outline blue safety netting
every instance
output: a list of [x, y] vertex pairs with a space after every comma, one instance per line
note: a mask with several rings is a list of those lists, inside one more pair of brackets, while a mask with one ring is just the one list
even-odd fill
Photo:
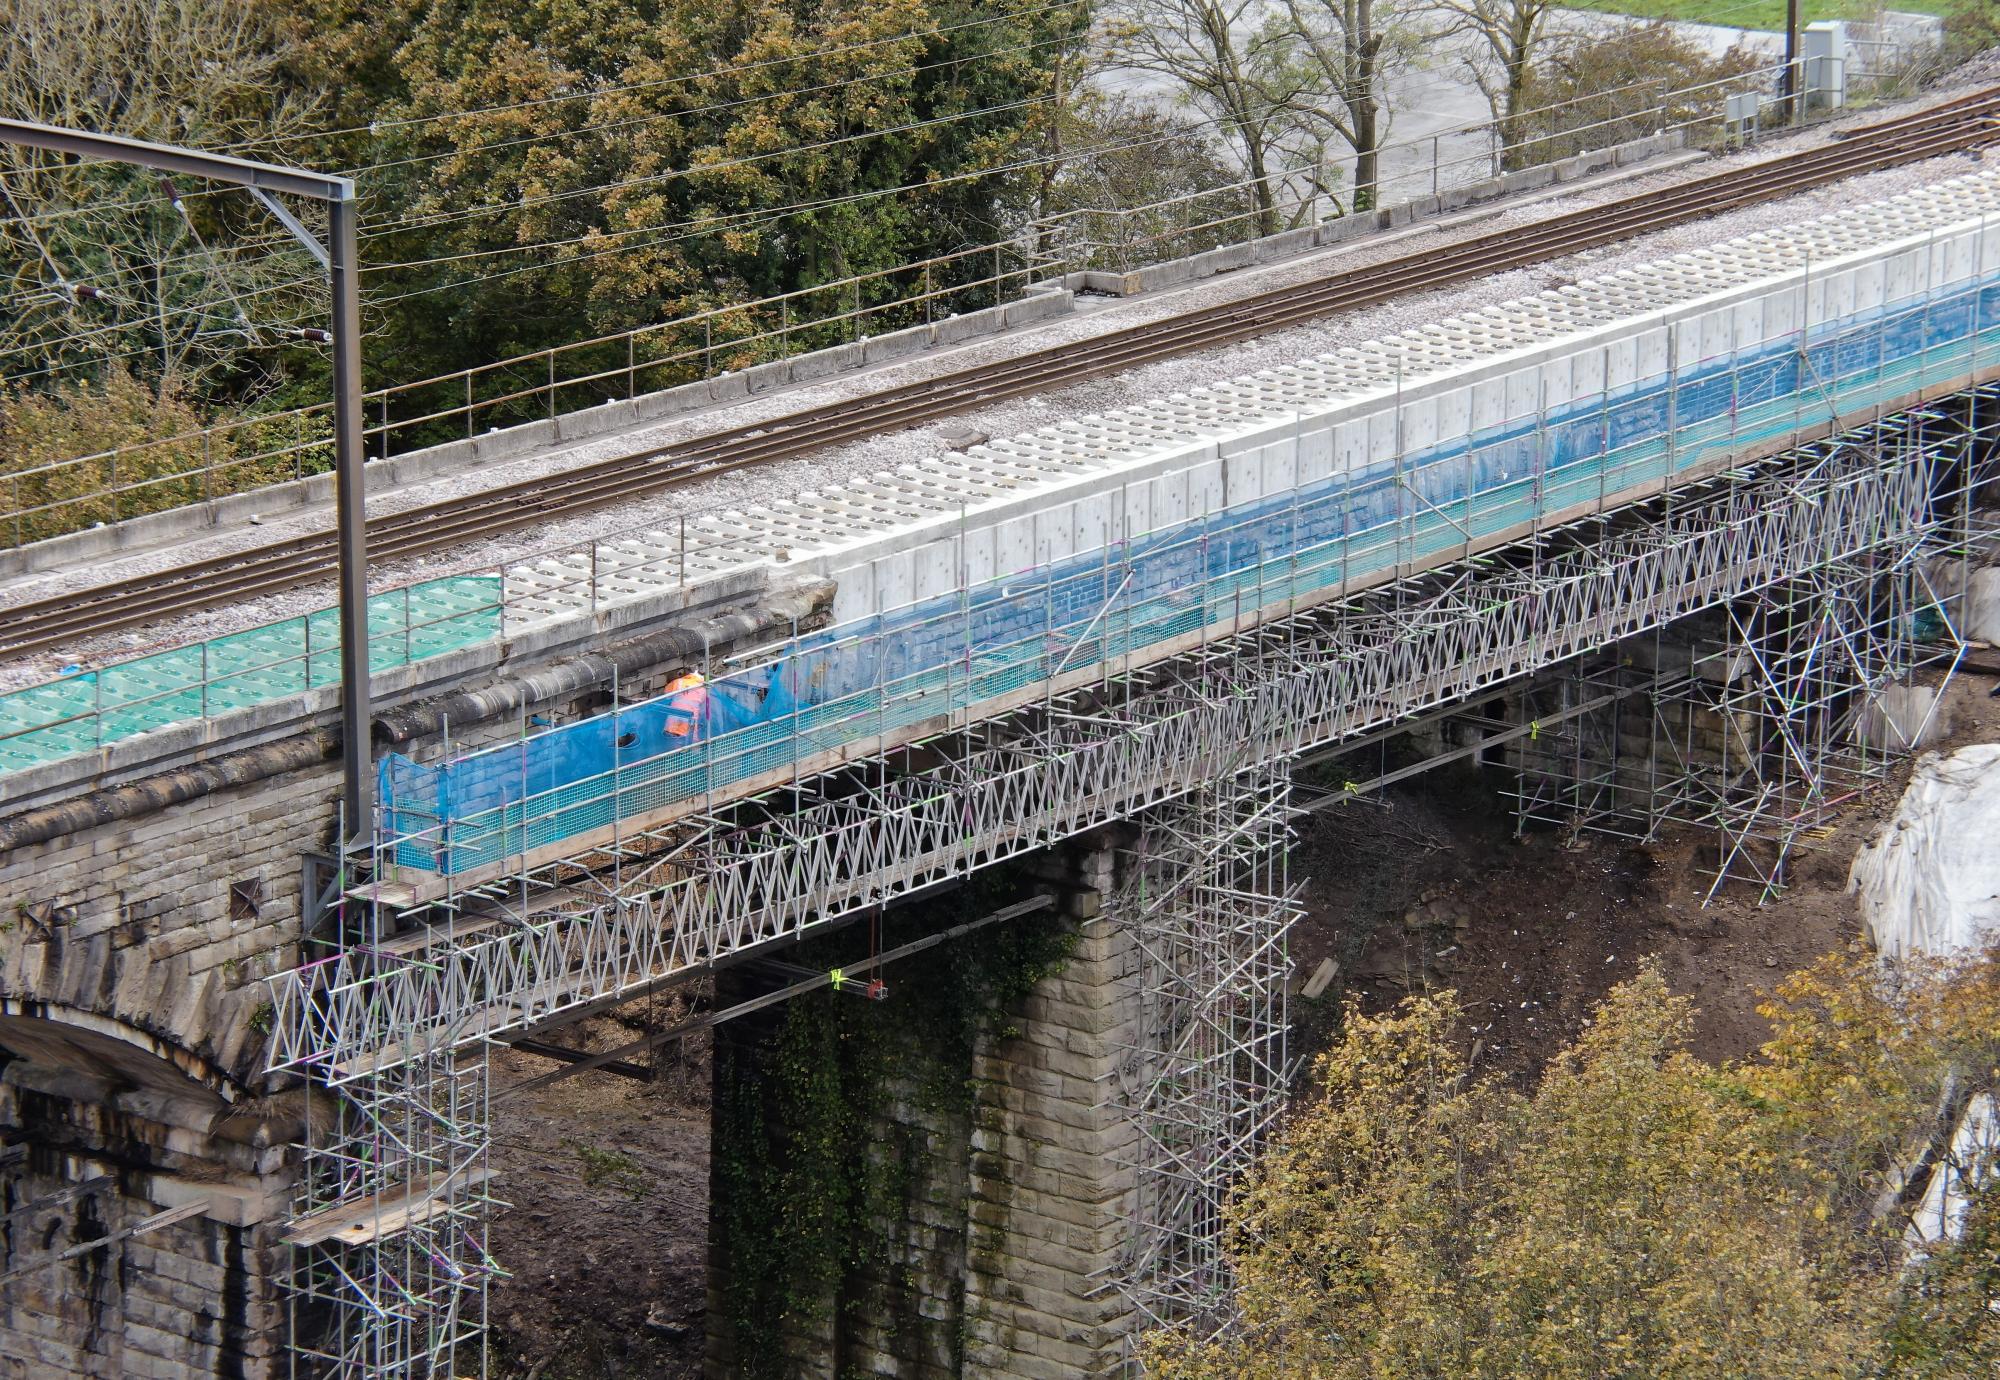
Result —
[[381, 764], [381, 793], [395, 863], [448, 874], [611, 830], [620, 821], [714, 794], [779, 782], [799, 761], [943, 717], [992, 706], [1064, 672], [1161, 647], [1222, 619], [1316, 592], [1646, 484], [1796, 433], [1799, 426], [1907, 395], [1919, 381], [1962, 374], [1972, 349], [2000, 347], [2000, 283], [1903, 309], [1865, 313], [1816, 332], [1807, 350], [1785, 341], [1626, 386], [1553, 411], [1269, 499], [1205, 516], [1151, 536], [795, 641], [768, 663], [721, 677], [712, 687], [709, 716], [687, 740], [668, 737], [671, 696], [427, 767], [396, 756]]

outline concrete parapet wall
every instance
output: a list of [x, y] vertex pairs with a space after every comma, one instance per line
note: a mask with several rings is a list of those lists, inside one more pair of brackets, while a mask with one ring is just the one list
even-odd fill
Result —
[[[391, 487], [528, 457], [538, 451], [585, 441], [780, 388], [797, 385], [1069, 314], [1076, 290], [1127, 296], [1271, 263], [1487, 200], [1575, 180], [1679, 150], [1686, 144], [1682, 131], [1672, 131], [1446, 190], [1383, 210], [1346, 216], [1126, 272], [1080, 271], [1035, 287], [1011, 302], [625, 399], [600, 404], [370, 462], [370, 482]], [[135, 518], [0, 552], [0, 579], [90, 561], [245, 523], [253, 516], [270, 517], [332, 502], [332, 475], [322, 474]]]
[[1068, 289], [1120, 296], [1139, 295], [1241, 269], [1274, 263], [1322, 248], [1409, 225], [1417, 221], [1490, 200], [1566, 183], [1684, 149], [1685, 132], [1676, 130], [1450, 188], [1376, 211], [1357, 213], [1125, 272], [1092, 270], [1070, 273], [1062, 281]]
[[[540, 451], [594, 439], [776, 389], [804, 383], [1068, 314], [1074, 299], [1067, 287], [1042, 283], [1018, 300], [664, 389], [630, 399], [616, 400], [378, 460], [366, 466], [370, 482], [378, 490], [529, 457]], [[333, 476], [321, 474], [89, 529], [0, 552], [0, 579], [91, 561], [246, 523], [254, 516], [271, 517], [331, 503]]]

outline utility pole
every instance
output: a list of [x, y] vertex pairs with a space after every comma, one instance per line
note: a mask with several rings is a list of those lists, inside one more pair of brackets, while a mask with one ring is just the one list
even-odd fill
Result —
[[1799, 63], [1799, 47], [1800, 25], [1799, 0], [1787, 0], [1784, 63], [1781, 81], [1781, 94], [1784, 105], [1786, 123], [1796, 125], [1801, 117], [1801, 85]]
[[[372, 833], [373, 786], [368, 645], [364, 466], [355, 193], [352, 179], [174, 146], [12, 120], [0, 120], [0, 142], [214, 180], [246, 188], [328, 270], [332, 300], [333, 404], [335, 443], [345, 813], [348, 837], [342, 841], [344, 852], [366, 845]], [[274, 195], [295, 195], [327, 204], [330, 244], [323, 247]]]

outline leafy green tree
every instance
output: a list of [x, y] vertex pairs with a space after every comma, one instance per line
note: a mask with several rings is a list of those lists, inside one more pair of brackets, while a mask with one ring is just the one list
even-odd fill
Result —
[[1551, 162], [1580, 152], [1641, 138], [1664, 126], [1677, 129], [1705, 119], [1719, 124], [1728, 94], [1750, 88], [1749, 78], [1767, 75], [1768, 59], [1741, 46], [1718, 55], [1668, 22], [1628, 23], [1547, 43], [1525, 81], [1522, 110], [1508, 122], [1510, 167]]
[[[1029, 175], [1010, 166], [1048, 114], [1054, 60], [1086, 20], [1084, 5], [1055, 9], [1021, 0], [974, 8], [941, 0], [644, 0], [609, 11], [589, 0], [533, 0], [505, 8], [462, 0], [407, 0], [388, 17], [354, 0], [313, 0], [325, 10], [308, 69], [328, 85], [367, 93], [341, 123], [371, 131], [346, 143], [378, 167], [368, 174], [373, 355], [391, 378], [421, 376], [876, 271], [993, 240], [1015, 227]], [[671, 354], [715, 337], [714, 327], [696, 339], [654, 341], [654, 354]], [[778, 323], [745, 317], [724, 334], [745, 335]], [[494, 392], [527, 381], [493, 379]], [[877, 295], [901, 296], [901, 281]]]
[[1260, 24], [1262, 7], [1253, 0], [1117, 0], [1104, 31], [1116, 65], [1167, 79], [1192, 108], [1212, 123], [1237, 157], [1256, 209], [1257, 234], [1276, 234], [1284, 221], [1282, 142], [1295, 125], [1291, 110], [1307, 96], [1297, 84], [1302, 74], [1291, 61], [1291, 39], [1276, 28]]
[[1091, 267], [1129, 269], [1157, 259], [1199, 252], [1237, 239], [1255, 214], [1254, 204], [1212, 134], [1181, 112], [1117, 94], [1086, 89], [1065, 111], [1061, 138], [1072, 152], [1050, 171], [1036, 206], [1044, 245]]

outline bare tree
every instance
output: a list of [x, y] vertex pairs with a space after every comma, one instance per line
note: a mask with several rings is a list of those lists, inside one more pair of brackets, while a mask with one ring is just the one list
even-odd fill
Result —
[[1387, 141], [1392, 113], [1387, 98], [1386, 81], [1418, 60], [1425, 45], [1428, 29], [1422, 9], [1396, 0], [1283, 0], [1284, 8], [1267, 30], [1267, 41], [1289, 50], [1290, 79], [1280, 84], [1292, 94], [1293, 111], [1303, 128], [1326, 127], [1356, 158], [1352, 207], [1357, 211], [1371, 209], [1378, 201], [1379, 153]]
[[1281, 227], [1273, 157], [1295, 101], [1296, 92], [1277, 84], [1282, 55], [1267, 32], [1253, 27], [1260, 0], [1120, 0], [1104, 29], [1115, 65], [1169, 77], [1198, 110], [1211, 118], [1241, 156], [1254, 199], [1256, 220], [1260, 234], [1273, 234]]
[[[0, 148], [0, 179], [8, 199], [0, 204], [0, 276], [13, 309], [0, 316], [0, 374], [41, 378], [122, 358], [166, 389], [241, 367], [241, 345], [256, 338], [257, 323], [286, 317], [308, 303], [317, 270], [245, 196], [187, 200], [170, 181], [118, 164], [67, 160], [16, 147]], [[282, 69], [283, 39], [269, 26], [266, 7], [228, 0], [5, 0], [8, 42], [0, 47], [0, 113], [17, 118], [217, 149], [254, 142], [253, 156], [284, 156], [284, 147], [262, 141], [307, 130], [314, 111], [287, 89]], [[233, 247], [248, 237], [270, 237], [275, 251], [244, 253]]]
[[1467, 60], [1475, 82], [1486, 99], [1500, 133], [1504, 164], [1514, 166], [1516, 152], [1527, 134], [1521, 121], [1534, 67], [1549, 35], [1547, 20], [1559, 6], [1555, 0], [1435, 0], [1439, 11], [1447, 18], [1451, 30], [1469, 40], [1473, 50]]

